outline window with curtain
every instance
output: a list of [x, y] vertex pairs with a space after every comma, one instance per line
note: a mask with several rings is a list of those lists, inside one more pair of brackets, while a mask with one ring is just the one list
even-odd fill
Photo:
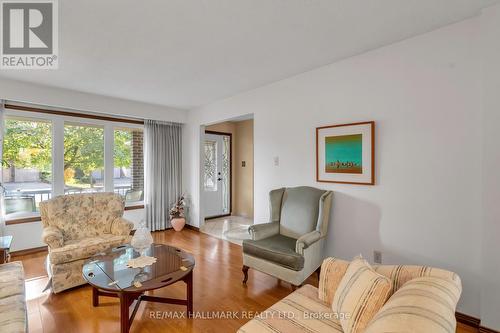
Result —
[[[122, 195], [128, 206], [142, 204], [143, 198], [144, 169], [143, 164], [143, 125], [73, 117], [34, 113], [13, 111], [7, 110], [5, 114], [5, 127], [2, 158], [5, 162], [2, 167], [2, 174], [6, 191], [4, 200], [7, 220], [39, 216], [39, 203], [52, 197], [57, 194], [66, 194], [108, 191]], [[106, 180], [106, 175], [113, 175], [110, 179]], [[107, 153], [106, 147], [113, 147]]]
[[37, 215], [39, 203], [44, 200], [50, 199], [52, 195], [52, 123], [48, 121], [17, 117], [6, 117], [3, 150], [3, 159], [4, 163], [2, 168], [5, 191], [5, 199], [4, 197], [6, 219]]

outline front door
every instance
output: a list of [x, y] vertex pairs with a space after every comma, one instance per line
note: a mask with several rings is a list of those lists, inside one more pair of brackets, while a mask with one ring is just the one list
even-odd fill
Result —
[[203, 175], [204, 214], [206, 218], [230, 214], [230, 180], [231, 174], [230, 157], [230, 142], [231, 138], [229, 134], [216, 134], [212, 133], [205, 133], [203, 153]]

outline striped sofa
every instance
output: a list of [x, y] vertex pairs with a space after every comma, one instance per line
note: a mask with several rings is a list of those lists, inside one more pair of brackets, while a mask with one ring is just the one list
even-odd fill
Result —
[[[459, 276], [454, 273], [445, 270], [423, 266], [391, 265], [373, 266], [376, 272], [389, 278], [392, 283], [391, 295], [383, 306], [368, 324], [364, 332], [371, 333], [391, 332], [454, 333], [456, 329], [455, 309], [461, 293], [461, 282]], [[332, 258], [326, 258], [322, 265], [320, 277], [319, 288], [309, 285], [305, 285], [258, 315], [239, 329], [238, 333], [250, 333], [271, 332], [275, 333], [310, 332], [328, 332], [339, 333], [344, 332], [337, 314], [332, 311], [331, 304], [335, 290], [329, 287], [338, 285], [340, 275], [339, 271], [348, 266], [348, 262]]]
[[21, 262], [11, 262], [0, 265], [0, 333], [22, 333], [27, 332], [27, 312], [25, 296], [24, 273], [23, 267]]

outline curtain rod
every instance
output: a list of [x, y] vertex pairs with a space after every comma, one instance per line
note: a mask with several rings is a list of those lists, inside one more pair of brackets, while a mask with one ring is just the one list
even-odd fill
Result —
[[65, 116], [70, 116], [75, 117], [92, 119], [108, 121], [136, 124], [144, 125], [144, 120], [139, 120], [100, 115], [69, 111], [59, 111], [37, 107], [32, 107], [13, 104], [9, 104], [8, 102], [5, 102], [4, 107], [6, 109], [16, 110], [20, 111], [41, 113]]
[[147, 122], [159, 125], [168, 125], [181, 126], [184, 124], [182, 123], [175, 122], [169, 121], [158, 120], [150, 119], [144, 119], [144, 124], [149, 123]]

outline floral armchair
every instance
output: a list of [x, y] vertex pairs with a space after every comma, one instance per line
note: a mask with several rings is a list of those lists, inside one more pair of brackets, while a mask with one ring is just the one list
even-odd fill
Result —
[[130, 232], [133, 227], [133, 223], [126, 220], [122, 217], [124, 210], [124, 201], [120, 195], [112, 193], [93, 193], [91, 194], [79, 194], [59, 196], [40, 203], [40, 209], [43, 228], [42, 239], [48, 246], [47, 270], [51, 281], [52, 292], [56, 293], [86, 283], [82, 276], [82, 268], [85, 261], [92, 256], [109, 248], [130, 242]]

